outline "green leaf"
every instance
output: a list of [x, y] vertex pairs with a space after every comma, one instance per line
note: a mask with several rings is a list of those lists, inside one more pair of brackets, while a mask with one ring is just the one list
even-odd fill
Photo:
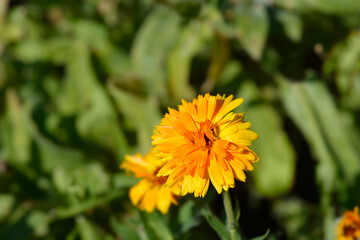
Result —
[[283, 78], [279, 77], [280, 89], [283, 103], [289, 115], [300, 129], [309, 143], [313, 153], [317, 157], [320, 162], [318, 169], [318, 179], [321, 181], [323, 189], [326, 193], [331, 193], [335, 186], [336, 169], [334, 156], [330, 153], [320, 127], [320, 123], [315, 114], [310, 100], [304, 88], [305, 83], [293, 83]]
[[241, 2], [235, 6], [235, 15], [236, 15], [234, 24], [238, 28], [238, 32], [237, 36], [242, 45], [247, 53], [255, 60], [259, 60], [261, 59], [267, 36], [269, 27], [269, 22], [266, 11], [265, 6], [258, 4], [253, 4], [249, 6]]
[[[334, 183], [342, 183], [338, 176], [338, 169], [341, 169], [345, 175], [346, 181], [353, 182], [355, 175], [359, 171], [357, 166], [359, 163], [352, 160], [353, 151], [350, 144], [345, 148], [351, 151], [346, 153], [342, 151], [346, 156], [350, 156], [350, 159], [345, 159], [334, 152], [340, 150], [338, 146], [334, 146], [334, 144], [344, 144], [350, 140], [346, 138], [344, 128], [341, 122], [338, 118], [338, 114], [330, 94], [323, 84], [319, 81], [294, 82], [293, 83], [279, 76], [279, 81], [282, 100], [288, 113], [304, 135], [309, 143], [313, 153], [319, 161], [316, 170], [316, 176], [321, 188], [321, 201], [324, 212], [324, 231], [325, 235], [324, 239], [332, 239], [330, 232], [331, 225], [334, 219], [334, 210], [332, 207], [332, 195], [339, 186]], [[337, 161], [339, 156], [343, 162], [340, 166]], [[339, 143], [337, 143], [337, 137], [339, 137]], [[346, 163], [351, 165], [345, 167]], [[336, 190], [345, 190], [345, 188]]]
[[323, 69], [326, 74], [330, 76], [335, 73], [335, 78], [338, 90], [342, 93], [342, 102], [345, 106], [349, 108], [356, 109], [360, 106], [360, 96], [358, 93], [360, 89], [360, 65], [358, 64], [360, 59], [360, 34], [356, 32], [352, 32], [346, 39], [346, 40], [335, 45], [334, 49], [332, 51], [330, 56], [325, 63]]
[[178, 221], [181, 226], [180, 232], [185, 234], [186, 233], [191, 229], [199, 225], [200, 224], [200, 220], [196, 217], [196, 212], [195, 214], [196, 208], [196, 206], [193, 201], [187, 201], [180, 207], [178, 215]]
[[78, 230], [80, 234], [80, 238], [83, 240], [100, 240], [101, 238], [95, 226], [90, 222], [83, 216], [80, 216], [76, 218], [76, 223]]
[[54, 219], [61, 219], [70, 218], [75, 216], [79, 214], [102, 205], [109, 204], [107, 203], [115, 199], [120, 198], [126, 195], [125, 191], [114, 190], [110, 191], [103, 195], [87, 199], [71, 206], [69, 208], [68, 206], [64, 207], [57, 207], [54, 211]]
[[139, 30], [136, 36], [131, 53], [131, 59], [135, 71], [141, 78], [144, 84], [145, 89], [151, 93], [163, 97], [166, 93], [166, 75], [161, 63], [166, 59], [167, 53], [177, 37], [177, 32], [180, 21], [178, 14], [169, 8], [162, 6], [158, 6], [153, 10]]
[[147, 213], [145, 212], [139, 211], [140, 217], [144, 226], [146, 232], [150, 240], [172, 240], [174, 239], [170, 230], [167, 226], [163, 219], [159, 214], [158, 212]]
[[124, 239], [129, 240], [140, 240], [141, 238], [139, 236], [138, 232], [139, 230], [135, 224], [131, 224], [130, 222], [122, 222], [118, 221], [115, 217], [112, 216], [110, 219], [110, 225], [112, 229], [116, 234], [117, 235]]
[[128, 188], [133, 186], [138, 183], [140, 179], [132, 176], [128, 176], [127, 174], [121, 173], [117, 173], [113, 175], [113, 184], [115, 188], [119, 189], [124, 188]]
[[35, 123], [30, 117], [35, 105], [33, 101], [28, 101], [26, 106], [23, 107], [27, 117], [25, 118], [27, 127], [30, 134], [36, 144], [37, 154], [39, 154], [42, 170], [46, 172], [51, 172], [55, 169], [59, 167], [73, 167], [82, 165], [85, 161], [85, 157], [84, 153], [76, 149], [71, 148], [67, 147], [61, 146], [55, 143], [48, 139], [40, 133], [38, 127]]
[[15, 198], [13, 195], [7, 194], [0, 194], [0, 221], [7, 217], [10, 213], [15, 203]]
[[106, 192], [110, 190], [110, 178], [108, 174], [104, 171], [103, 166], [99, 163], [95, 162], [83, 166], [79, 168], [56, 168], [53, 173], [53, 180], [54, 184], [58, 191], [66, 195], [73, 195], [82, 198], [89, 197], [87, 193], [91, 196], [101, 194]]
[[227, 228], [211, 211], [208, 206], [203, 206], [200, 211], [201, 213], [205, 218], [211, 227], [218, 235], [221, 239], [222, 240], [230, 240], [230, 234]]
[[281, 23], [287, 36], [294, 42], [298, 42], [301, 40], [302, 34], [302, 22], [301, 18], [297, 13], [288, 11], [279, 11], [277, 12], [276, 13], [276, 17]]
[[28, 226], [30, 226], [33, 230], [35, 235], [38, 236], [38, 237], [47, 235], [49, 231], [49, 221], [50, 219], [47, 213], [41, 211], [35, 210], [34, 211], [33, 210], [29, 216], [28, 215], [27, 222]]
[[319, 122], [319, 126], [321, 126], [324, 132], [324, 136], [334, 152], [337, 159], [337, 163], [341, 169], [349, 185], [355, 184], [355, 180], [360, 171], [360, 162], [357, 153], [350, 140], [351, 139], [347, 134], [347, 127], [345, 122], [340, 117], [339, 112], [331, 95], [324, 84], [318, 80], [308, 81], [304, 83], [304, 88], [307, 93]]
[[127, 92], [117, 87], [113, 84], [108, 85], [110, 93], [114, 99], [117, 105], [119, 111], [122, 113], [129, 128], [136, 130], [138, 144], [139, 150], [143, 155], [149, 152], [151, 145], [151, 138], [155, 125], [159, 124], [161, 117], [157, 100], [154, 96], [143, 97], [139, 97], [129, 92]]
[[209, 27], [198, 21], [192, 21], [181, 30], [180, 35], [174, 47], [170, 53], [167, 66], [169, 73], [169, 82], [170, 92], [175, 100], [178, 101], [182, 99], [191, 99], [195, 94], [189, 83], [190, 79], [190, 70], [191, 62], [194, 56], [200, 52], [205, 46], [206, 41], [208, 41], [210, 36]]
[[67, 77], [63, 91], [65, 92], [59, 96], [59, 106], [63, 115], [78, 115], [76, 123], [77, 128], [81, 136], [113, 151], [120, 162], [127, 151], [128, 145], [119, 123], [115, 110], [103, 86], [98, 81], [91, 65], [89, 50], [86, 45], [76, 41], [73, 46], [72, 58], [67, 61], [66, 72]]
[[24, 165], [30, 162], [31, 138], [28, 131], [25, 119], [26, 119], [25, 112], [23, 111], [23, 107], [17, 94], [14, 89], [7, 89], [6, 94], [6, 113], [5, 117], [2, 121], [1, 127], [3, 135], [3, 145], [5, 153], [9, 159], [11, 164], [20, 165]]
[[[246, 98], [247, 104], [244, 111], [241, 105], [238, 109], [245, 112], [245, 120], [250, 121], [252, 125], [250, 129], [254, 130], [259, 135], [259, 139], [253, 142], [252, 149], [258, 154], [260, 159], [259, 163], [255, 163], [255, 169], [252, 173], [257, 190], [262, 194], [269, 197], [278, 196], [284, 194], [290, 190], [293, 184], [295, 175], [295, 160], [294, 151], [287, 136], [282, 127], [281, 119], [276, 111], [270, 104], [263, 102], [259, 102], [259, 93], [255, 85], [248, 81], [241, 87], [241, 93], [238, 95]], [[252, 102], [257, 102], [256, 104], [252, 104]], [[266, 124], [263, 122], [266, 118]]]
[[252, 240], [265, 240], [269, 234], [270, 233], [270, 229], [268, 229], [265, 234], [262, 235], [251, 239]]

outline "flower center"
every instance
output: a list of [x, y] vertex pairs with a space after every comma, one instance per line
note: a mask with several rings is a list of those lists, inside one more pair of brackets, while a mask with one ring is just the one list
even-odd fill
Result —
[[344, 235], [347, 236], [354, 236], [355, 234], [355, 230], [357, 229], [353, 226], [345, 226], [344, 229]]
[[217, 136], [218, 132], [216, 126], [214, 126], [211, 122], [207, 120], [206, 122], [202, 122], [198, 123], [199, 128], [199, 132], [195, 133], [194, 138], [194, 144], [202, 148], [209, 149], [211, 148], [214, 142], [215, 141], [219, 138]]

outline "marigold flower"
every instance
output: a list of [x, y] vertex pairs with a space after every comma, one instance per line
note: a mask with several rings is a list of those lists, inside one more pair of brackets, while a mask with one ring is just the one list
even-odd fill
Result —
[[172, 203], [177, 205], [176, 196], [180, 194], [180, 187], [177, 185], [172, 186], [171, 188], [165, 187], [165, 183], [168, 177], [157, 177], [158, 170], [164, 165], [164, 161], [157, 159], [151, 152], [144, 156], [137, 154], [134, 156], [129, 155], [125, 156], [125, 160], [120, 167], [124, 169], [128, 172], [133, 172], [136, 178], [142, 178], [142, 180], [136, 185], [130, 189], [129, 196], [132, 203], [140, 209], [148, 212], [152, 212], [156, 208], [165, 215], [168, 211], [171, 204]]
[[224, 190], [226, 191], [235, 186], [234, 178], [244, 182], [246, 178], [243, 170], [253, 170], [253, 163], [258, 161], [258, 157], [249, 147], [252, 141], [259, 137], [255, 132], [247, 129], [251, 126], [250, 122], [244, 122], [244, 113], [237, 114], [230, 111], [237, 107], [243, 102], [242, 98], [233, 100], [233, 96], [226, 97], [218, 95], [213, 97], [207, 94], [204, 96], [200, 95], [191, 102], [182, 101], [177, 110], [169, 108], [169, 111], [162, 120], [160, 125], [157, 126], [153, 136], [154, 153], [167, 162], [158, 172], [157, 176], [169, 176], [165, 184], [170, 187], [176, 185], [179, 181], [183, 181], [181, 194], [194, 193], [195, 197], [204, 197], [207, 192], [210, 180], [219, 194]]
[[355, 240], [360, 239], [360, 221], [359, 208], [355, 207], [353, 211], [346, 211], [338, 224], [336, 231], [337, 233], [337, 239], [340, 240]]

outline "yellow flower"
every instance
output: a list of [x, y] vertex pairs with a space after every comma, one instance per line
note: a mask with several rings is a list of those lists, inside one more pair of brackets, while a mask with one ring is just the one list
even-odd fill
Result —
[[337, 234], [337, 240], [355, 240], [360, 239], [360, 221], [359, 208], [355, 207], [353, 211], [346, 211], [343, 216], [338, 225], [336, 230]]
[[126, 155], [124, 163], [120, 167], [124, 169], [128, 172], [133, 172], [136, 178], [143, 178], [138, 184], [131, 188], [129, 194], [131, 202], [135, 205], [139, 207], [139, 209], [144, 210], [148, 212], [152, 212], [156, 208], [165, 215], [168, 211], [171, 204], [172, 203], [177, 205], [176, 196], [180, 194], [180, 187], [177, 185], [172, 186], [171, 188], [165, 187], [165, 183], [168, 177], [157, 177], [158, 170], [164, 165], [164, 161], [157, 159], [151, 152], [144, 156], [144, 157], [137, 153], [135, 156]]
[[242, 98], [234, 100], [232, 94], [228, 97], [218, 95], [213, 97], [207, 94], [204, 96], [200, 95], [191, 102], [182, 101], [182, 105], [176, 110], [169, 108], [169, 111], [162, 120], [160, 126], [157, 126], [153, 136], [154, 153], [167, 163], [158, 171], [158, 176], [168, 176], [166, 185], [170, 187], [176, 185], [179, 181], [183, 181], [181, 194], [194, 193], [195, 197], [204, 197], [208, 189], [210, 180], [219, 194], [224, 190], [226, 191], [235, 186], [234, 178], [244, 182], [246, 178], [243, 170], [253, 170], [253, 163], [258, 161], [258, 157], [249, 147], [252, 141], [259, 137], [256, 133], [247, 129], [251, 126], [250, 122], [244, 122], [244, 113], [236, 114], [231, 111], [237, 107], [243, 102]]

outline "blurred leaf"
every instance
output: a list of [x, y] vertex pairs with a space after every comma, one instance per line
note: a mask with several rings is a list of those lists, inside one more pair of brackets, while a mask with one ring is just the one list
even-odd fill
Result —
[[177, 37], [177, 32], [180, 21], [180, 17], [172, 10], [163, 6], [158, 6], [150, 14], [136, 35], [131, 54], [131, 58], [135, 71], [142, 79], [146, 90], [153, 94], [163, 97], [166, 93], [166, 78], [164, 69], [162, 67], [162, 63], [166, 58], [167, 53]]
[[157, 99], [153, 96], [142, 98], [118, 88], [113, 84], [109, 84], [109, 89], [110, 93], [114, 99], [120, 112], [123, 114], [126, 121], [130, 128], [136, 129], [137, 141], [139, 146], [139, 150], [142, 154], [146, 154], [150, 150], [151, 144], [151, 138], [154, 129], [156, 125], [160, 123], [161, 116], [159, 111]]
[[[289, 239], [297, 239], [301, 240], [314, 239], [321, 239], [322, 232], [320, 227], [323, 222], [322, 216], [318, 212], [317, 205], [312, 205], [301, 200], [296, 198], [292, 198], [288, 199], [285, 199], [275, 202], [274, 207], [274, 213], [277, 219], [285, 228], [286, 233]], [[310, 220], [312, 224], [308, 224]]]
[[85, 160], [85, 155], [81, 151], [74, 149], [58, 145], [48, 139], [40, 133], [38, 127], [35, 123], [30, 117], [32, 112], [34, 108], [34, 103], [30, 101], [24, 106], [24, 110], [26, 113], [26, 125], [32, 138], [33, 138], [37, 148], [40, 159], [41, 165], [43, 171], [50, 172], [59, 167], [72, 167], [82, 165]]
[[134, 176], [129, 176], [123, 173], [116, 173], [113, 177], [113, 183], [114, 187], [119, 189], [124, 188], [128, 188], [133, 186], [138, 183], [140, 179], [138, 178], [132, 177]]
[[48, 233], [49, 227], [48, 225], [50, 220], [47, 214], [41, 211], [37, 210], [29, 211], [30, 210], [21, 209], [19, 216], [16, 216], [12, 222], [7, 227], [0, 230], [0, 239], [4, 240], [21, 239], [29, 239], [30, 236], [43, 237]]
[[72, 217], [76, 216], [76, 215], [105, 204], [115, 199], [122, 197], [126, 195], [124, 191], [117, 190], [113, 190], [108, 192], [102, 196], [89, 198], [80, 202], [69, 207], [58, 207], [54, 209], [55, 215], [54, 219], [63, 219]]
[[350, 141], [350, 137], [346, 133], [347, 127], [340, 117], [340, 115], [332, 97], [326, 88], [324, 84], [317, 80], [312, 81], [307, 81], [304, 86], [316, 115], [324, 132], [324, 135], [335, 154], [338, 160], [337, 163], [340, 167], [345, 177], [349, 184], [354, 184], [355, 179], [360, 172], [360, 164], [358, 156]]
[[240, 218], [241, 212], [239, 202], [237, 198], [235, 198], [235, 202], [234, 217], [234, 222], [238, 223]]
[[142, 239], [139, 237], [138, 231], [139, 231], [134, 224], [126, 223], [119, 222], [115, 217], [111, 217], [110, 220], [110, 224], [112, 229], [116, 234], [117, 235], [124, 239], [129, 240], [138, 240]]
[[181, 29], [180, 35], [174, 47], [170, 53], [167, 66], [168, 66], [169, 76], [169, 85], [171, 93], [176, 101], [183, 99], [192, 99], [195, 93], [189, 84], [190, 78], [190, 68], [193, 57], [201, 51], [205, 47], [206, 41], [208, 41], [211, 33], [209, 27], [198, 21], [193, 21]]
[[[252, 125], [251, 129], [258, 133], [260, 139], [253, 143], [252, 147], [259, 156], [261, 161], [255, 164], [255, 170], [252, 174], [257, 190], [263, 195], [271, 197], [278, 196], [284, 194], [290, 190], [293, 184], [295, 176], [295, 162], [294, 151], [285, 132], [283, 131], [281, 120], [278, 114], [271, 105], [264, 102], [255, 102], [259, 100], [259, 93], [256, 87], [251, 82], [247, 81], [241, 88], [241, 96], [246, 98], [248, 102], [244, 111], [246, 113], [245, 117], [246, 121], [250, 121]], [[266, 119], [266, 124], [263, 123], [264, 119]]]
[[[308, 141], [314, 153], [320, 162], [318, 174], [318, 177], [322, 184], [324, 191], [328, 193], [332, 191], [335, 186], [336, 169], [334, 156], [330, 153], [320, 127], [320, 123], [315, 114], [310, 100], [304, 88], [304, 85], [309, 83], [292, 83], [289, 81], [279, 77], [280, 88], [282, 96], [282, 100], [285, 107], [290, 116], [300, 129]], [[329, 118], [335, 117], [333, 115]]]
[[38, 236], [45, 236], [49, 231], [49, 215], [44, 212], [35, 210], [29, 215], [27, 219], [27, 223], [33, 230], [35, 235]]
[[218, 235], [221, 239], [222, 240], [230, 240], [230, 234], [224, 223], [219, 220], [211, 211], [208, 206], [205, 206], [201, 208], [201, 214], [204, 216], [208, 223], [212, 228]]
[[276, 4], [285, 8], [295, 10], [301, 10], [305, 12], [310, 12], [312, 11], [324, 13], [337, 15], [342, 16], [340, 15], [352, 14], [356, 15], [360, 10], [360, 4], [358, 1], [348, 0], [341, 1], [333, 0], [275, 0], [275, 4]]
[[15, 203], [15, 198], [13, 195], [7, 194], [0, 194], [0, 221], [7, 217], [8, 215], [11, 211]]
[[[344, 148], [351, 150], [348, 152], [340, 151], [346, 156], [350, 156], [350, 159], [345, 159], [334, 152], [340, 150], [338, 146], [332, 144], [345, 144], [349, 140], [346, 136], [341, 123], [336, 112], [337, 111], [331, 98], [326, 89], [320, 81], [310, 81], [298, 83], [294, 83], [279, 77], [279, 81], [282, 99], [286, 109], [309, 143], [313, 153], [319, 161], [316, 170], [316, 176], [321, 188], [321, 201], [324, 212], [324, 231], [325, 235], [324, 239], [332, 239], [330, 234], [335, 211], [332, 207], [332, 195], [338, 186], [334, 183], [341, 180], [338, 177], [338, 169], [341, 169], [347, 181], [352, 182], [358, 170], [356, 166], [359, 162], [353, 162], [352, 156], [351, 143]], [[335, 137], [340, 137], [339, 142]], [[346, 167], [345, 164], [351, 164]], [[339, 159], [342, 163], [337, 162]]]
[[166, 224], [161, 217], [158, 212], [147, 213], [145, 212], [139, 211], [140, 216], [146, 232], [150, 240], [170, 240], [174, 239], [171, 232], [170, 231]]
[[265, 240], [269, 234], [270, 233], [270, 229], [268, 229], [264, 235], [253, 238], [250, 240]]
[[76, 218], [76, 224], [80, 234], [80, 238], [83, 240], [95, 240], [99, 239], [100, 240], [101, 238], [95, 226], [90, 222], [83, 216], [80, 216]]
[[120, 162], [127, 150], [127, 143], [118, 122], [117, 115], [105, 90], [98, 82], [91, 66], [90, 57], [87, 47], [79, 42], [74, 43], [73, 56], [68, 62], [67, 67], [67, 77], [64, 88], [64, 94], [59, 97], [59, 106], [63, 113], [67, 115], [77, 114], [78, 118], [76, 124], [80, 134], [85, 138], [93, 141], [113, 151]]
[[10, 161], [10, 163], [20, 167], [25, 164], [29, 163], [30, 159], [31, 143], [31, 138], [28, 131], [25, 121], [26, 117], [19, 99], [14, 89], [8, 89], [6, 92], [6, 115], [2, 122], [1, 127], [3, 134], [3, 141], [5, 152]]
[[219, 34], [216, 34], [214, 39], [213, 42], [211, 62], [208, 71], [206, 80], [202, 86], [201, 89], [202, 92], [210, 92], [213, 88], [218, 80], [226, 65], [229, 60], [230, 56], [230, 40], [225, 37]]
[[279, 22], [280, 21], [283, 26], [285, 32], [288, 37], [294, 42], [298, 42], [301, 40], [302, 34], [302, 22], [301, 18], [298, 13], [287, 11], [280, 11], [275, 14]]
[[360, 90], [360, 63], [359, 65], [360, 57], [360, 33], [354, 32], [348, 36], [346, 40], [337, 44], [332, 51], [330, 56], [325, 63], [323, 68], [325, 73], [329, 75], [332, 73], [336, 73], [335, 77], [337, 86], [343, 97], [343, 101], [346, 105], [346, 107], [356, 108], [360, 108], [360, 95], [358, 94]]
[[98, 163], [94, 162], [86, 165], [80, 168], [71, 169], [67, 168], [56, 168], [53, 173], [53, 181], [58, 191], [64, 194], [74, 195], [80, 198], [88, 197], [87, 193], [91, 196], [107, 192], [110, 187], [110, 179], [104, 170], [102, 165]]
[[200, 220], [196, 217], [195, 210], [196, 210], [196, 206], [193, 201], [187, 201], [180, 207], [178, 215], [178, 221], [181, 225], [180, 233], [185, 233], [189, 231], [191, 229], [199, 225], [200, 224]]
[[246, 51], [254, 60], [260, 60], [262, 55], [268, 33], [269, 25], [268, 19], [265, 7], [260, 4], [253, 4], [249, 6], [243, 3], [240, 3], [235, 6], [234, 13], [236, 18], [234, 23], [238, 30], [238, 38]]

